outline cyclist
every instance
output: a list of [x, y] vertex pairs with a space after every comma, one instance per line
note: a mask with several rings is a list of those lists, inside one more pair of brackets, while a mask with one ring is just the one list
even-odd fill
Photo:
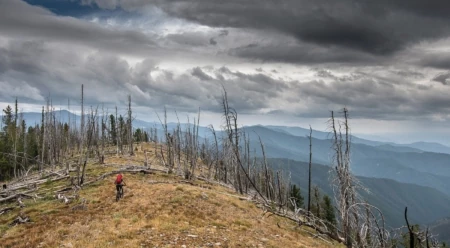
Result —
[[123, 192], [123, 185], [126, 185], [123, 179], [123, 176], [120, 172], [117, 176], [115, 181], [116, 189], [118, 192], [119, 194], [119, 192]]

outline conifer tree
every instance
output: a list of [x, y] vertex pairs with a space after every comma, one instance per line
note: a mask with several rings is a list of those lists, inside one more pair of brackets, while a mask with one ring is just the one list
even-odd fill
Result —
[[[298, 187], [295, 184], [291, 186], [290, 194], [290, 198], [295, 202], [295, 206], [298, 208], [303, 208], [304, 206], [304, 197], [302, 196], [300, 188]], [[290, 204], [292, 205], [290, 205], [293, 210], [294, 206], [294, 205]]]
[[116, 145], [117, 143], [117, 135], [116, 122], [115, 117], [112, 113], [109, 117], [110, 119], [110, 128], [109, 132], [110, 138], [113, 144]]
[[323, 218], [326, 222], [327, 226], [333, 231], [334, 231], [334, 227], [336, 223], [336, 218], [334, 210], [334, 205], [333, 207], [331, 199], [328, 195], [324, 195], [323, 197], [322, 204], [323, 214]]

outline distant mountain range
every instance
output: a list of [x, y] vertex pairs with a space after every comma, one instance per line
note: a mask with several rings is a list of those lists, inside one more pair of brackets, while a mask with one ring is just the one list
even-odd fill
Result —
[[[426, 152], [413, 148], [389, 145], [373, 146], [357, 143], [353, 143], [351, 147], [352, 151], [352, 163], [351, 167], [354, 174], [358, 176], [368, 177], [385, 178], [407, 183], [411, 183], [434, 188], [450, 196], [450, 154]], [[249, 134], [251, 146], [256, 152], [257, 156], [262, 155], [259, 143], [259, 136], [263, 141], [267, 156], [273, 158], [286, 158], [299, 161], [309, 161], [309, 139], [303, 136], [294, 136], [282, 131], [277, 131], [261, 126], [244, 127], [244, 130]], [[325, 165], [330, 165], [332, 156], [331, 149], [331, 141], [322, 139], [313, 138], [312, 142], [313, 162]]]
[[[407, 152], [421, 152], [421, 151], [437, 153], [445, 153], [450, 154], [450, 147], [438, 143], [430, 142], [418, 142], [407, 144], [398, 144], [391, 142], [386, 142], [374, 141], [353, 136], [352, 137], [352, 143], [363, 144], [376, 147], [382, 149], [391, 151], [394, 150], [398, 152], [402, 151]], [[283, 133], [294, 136], [305, 137], [309, 136], [310, 129], [298, 127], [274, 126], [269, 125], [267, 126], [258, 125], [245, 128], [253, 128], [262, 127], [270, 129], [280, 133]], [[60, 110], [58, 111], [54, 111], [56, 119], [64, 122], [68, 122], [70, 117], [71, 123], [79, 123], [81, 118], [77, 115], [66, 110]], [[28, 125], [41, 124], [41, 113], [33, 112], [24, 112], [23, 117], [26, 121]], [[134, 128], [161, 128], [161, 123], [158, 121], [149, 122], [137, 119], [133, 120]], [[331, 138], [330, 133], [321, 131], [313, 130], [311, 137], [322, 140], [326, 140]], [[210, 130], [206, 127], [200, 127], [199, 134], [204, 137], [210, 135]], [[177, 123], [168, 123], [169, 130], [176, 128]], [[186, 127], [187, 124], [181, 123], [182, 128]]]
[[[359, 138], [355, 136], [352, 136], [352, 142], [355, 143], [378, 147], [388, 146], [391, 147], [399, 147], [402, 149], [413, 148], [409, 151], [417, 151], [415, 152], [423, 151], [439, 153], [445, 153], [450, 154], [450, 147], [438, 143], [432, 142], [418, 142], [407, 144], [398, 144], [391, 142], [386, 142], [374, 141], [366, 139]], [[264, 126], [276, 131], [283, 132], [296, 136], [306, 137], [309, 136], [310, 130], [305, 128], [297, 127], [273, 126]], [[328, 139], [332, 138], [328, 132], [324, 132], [313, 130], [312, 137], [319, 139]]]
[[[420, 186], [414, 184], [400, 183], [394, 180], [381, 178], [357, 177], [361, 184], [369, 190], [369, 192], [360, 190], [362, 197], [368, 200], [368, 202], [382, 210], [387, 223], [390, 227], [399, 227], [405, 224], [403, 212], [407, 205], [411, 223], [420, 224], [424, 225], [441, 219], [450, 216], [450, 196], [432, 188]], [[304, 198], [307, 203], [308, 171], [308, 163], [285, 159], [268, 159], [273, 169], [280, 170], [287, 170], [291, 172], [291, 177], [293, 182], [300, 186]], [[318, 186], [328, 195], [333, 196], [333, 191], [329, 183], [330, 173], [330, 167], [318, 164], [312, 164], [312, 184]]]
[[[395, 227], [403, 225], [402, 211], [408, 206], [412, 222], [423, 224], [428, 224], [445, 217], [450, 217], [450, 148], [439, 143], [419, 142], [408, 144], [374, 141], [352, 136], [352, 162], [351, 167], [352, 171], [369, 190], [370, 194], [364, 193], [363, 196], [373, 204], [382, 209], [389, 224]], [[271, 126], [247, 126], [242, 128], [249, 137], [251, 149], [257, 157], [262, 155], [259, 136], [263, 142], [267, 156], [274, 168], [290, 171], [294, 182], [298, 184], [305, 190], [307, 181], [306, 161], [309, 161], [309, 129], [297, 127]], [[313, 130], [312, 134], [313, 169], [313, 183], [317, 185], [328, 194], [332, 194], [329, 183], [329, 170], [332, 156], [331, 149], [330, 133]], [[133, 122], [134, 128], [157, 128], [159, 137], [163, 137], [161, 122], [148, 122], [136, 119]], [[72, 123], [79, 123], [80, 117], [67, 111], [63, 110], [54, 112], [57, 119], [67, 123], [70, 117]], [[29, 125], [41, 123], [41, 113], [24, 113], [23, 117]], [[205, 138], [212, 138], [211, 130], [206, 127], [199, 127], [199, 135]], [[168, 123], [168, 130], [174, 130], [178, 124], [174, 123]], [[187, 128], [189, 124], [181, 124], [182, 129]], [[219, 137], [224, 134], [220, 131], [216, 130]]]

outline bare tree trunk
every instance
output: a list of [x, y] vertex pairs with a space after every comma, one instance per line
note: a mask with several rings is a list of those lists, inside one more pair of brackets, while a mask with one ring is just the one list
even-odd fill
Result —
[[312, 129], [310, 125], [310, 132], [309, 139], [310, 143], [309, 146], [310, 150], [309, 163], [309, 169], [308, 186], [308, 207], [307, 212], [308, 210], [308, 216], [310, 216], [311, 206], [311, 174], [312, 168], [311, 170], [312, 164]]
[[103, 105], [102, 106], [102, 118], [101, 135], [101, 155], [100, 164], [104, 164], [105, 148], [106, 130], [107, 116], [109, 115], [105, 114], [105, 113]]
[[81, 141], [80, 152], [79, 162], [77, 168], [77, 185], [81, 185], [82, 184], [82, 180], [81, 167], [83, 162], [84, 148], [84, 131], [85, 133], [84, 126], [84, 121], [85, 123], [84, 116], [84, 86], [82, 83], [81, 94], [81, 112], [80, 131], [80, 137]]
[[121, 143], [120, 145], [122, 138], [122, 132], [120, 128], [119, 130], [120, 124], [118, 122], [118, 113], [117, 106], [115, 106], [115, 113], [116, 131], [116, 146], [117, 150], [116, 154], [118, 157], [121, 150], [120, 147], [121, 147]]
[[128, 95], [128, 118], [129, 136], [129, 147], [130, 151], [129, 152], [132, 157], [134, 155], [133, 144], [133, 136], [132, 119], [131, 101], [131, 95]]
[[41, 156], [40, 171], [44, 170], [43, 169], [44, 160], [44, 156], [46, 148], [45, 144], [46, 142], [46, 138], [45, 140], [46, 135], [45, 118], [44, 105], [42, 108], [41, 132], [42, 136], [41, 152]]
[[14, 178], [17, 178], [18, 174], [17, 176], [17, 134], [18, 128], [17, 128], [18, 110], [18, 101], [16, 96], [15, 103], [15, 109], [14, 120], [13, 139], [13, 149], [14, 159], [13, 163], [14, 167]]
[[409, 234], [409, 236], [410, 248], [415, 248], [415, 236], [413, 230], [412, 230], [407, 217], [407, 207], [405, 207], [405, 210], [404, 215], [408, 230]]
[[[266, 199], [261, 193], [245, 170], [240, 157], [238, 144], [233, 144], [233, 137], [234, 132], [238, 132], [237, 131], [237, 114], [234, 110], [233, 113], [232, 113], [228, 105], [228, 102], [227, 93], [224, 87], [223, 90], [223, 97], [222, 104], [224, 111], [224, 115], [226, 123], [226, 127], [228, 139], [228, 141], [230, 144], [236, 160], [238, 166], [240, 166], [248, 180], [249, 180], [252, 186], [261, 198], [265, 201], [266, 201]], [[234, 120], [234, 128], [231, 122], [230, 121]], [[237, 133], [235, 135], [235, 137], [238, 137]]]

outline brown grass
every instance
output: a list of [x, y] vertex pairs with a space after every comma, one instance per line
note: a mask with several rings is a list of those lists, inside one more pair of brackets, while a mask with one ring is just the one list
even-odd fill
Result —
[[[263, 211], [258, 208], [251, 202], [239, 200], [238, 195], [226, 188], [213, 185], [205, 188], [182, 183], [174, 176], [164, 174], [148, 175], [135, 175], [125, 174], [124, 178], [127, 184], [124, 188], [124, 198], [116, 203], [115, 198], [114, 175], [108, 178], [85, 188], [80, 192], [80, 197], [87, 199], [87, 210], [72, 211], [71, 207], [77, 203], [66, 205], [48, 197], [37, 201], [25, 200], [27, 207], [21, 211], [34, 222], [9, 228], [8, 224], [20, 213], [18, 209], [0, 216], [0, 237], [2, 247], [180, 247], [184, 245], [190, 247], [336, 247], [335, 243], [329, 244], [306, 233], [314, 231], [299, 227], [293, 222], [277, 216], [263, 215]], [[89, 168], [94, 175], [108, 169], [99, 165]], [[156, 181], [167, 182], [160, 184], [150, 184]], [[207, 184], [202, 181], [195, 184]]]

